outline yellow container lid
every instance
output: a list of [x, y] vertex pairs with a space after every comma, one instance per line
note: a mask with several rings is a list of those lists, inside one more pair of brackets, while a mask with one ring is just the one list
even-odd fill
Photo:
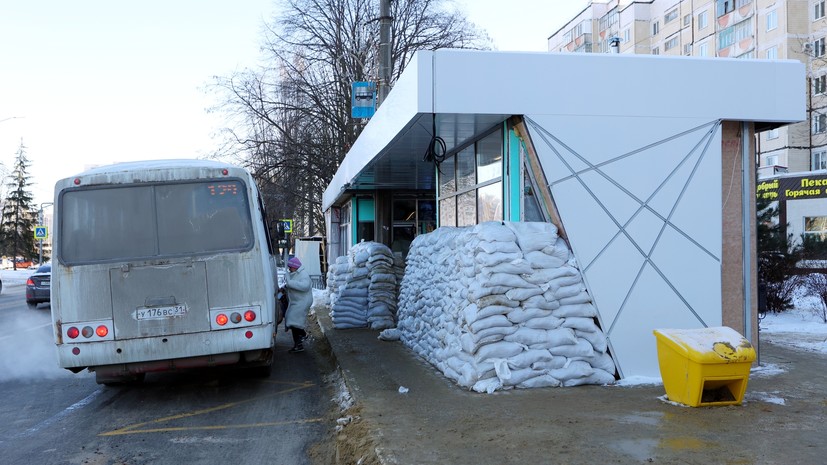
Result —
[[709, 328], [685, 329], [657, 329], [653, 331], [657, 339], [688, 359], [702, 364], [719, 363], [753, 362], [757, 356], [750, 342], [734, 329], [727, 327], [711, 327]]

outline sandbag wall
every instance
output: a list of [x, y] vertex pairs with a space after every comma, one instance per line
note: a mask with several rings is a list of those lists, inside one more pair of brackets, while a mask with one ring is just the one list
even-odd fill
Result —
[[556, 227], [549, 223], [513, 223], [489, 222], [466, 228], [440, 227], [434, 232], [416, 237], [407, 256], [406, 270], [400, 289], [397, 327], [403, 342], [461, 386], [480, 392], [493, 392], [499, 389], [614, 383], [615, 365], [608, 352], [607, 339], [595, 321], [597, 313], [566, 243], [558, 237]]
[[367, 327], [378, 330], [395, 327], [398, 287], [398, 262], [395, 266], [395, 257], [388, 246], [374, 242], [361, 242], [351, 248], [346, 256], [338, 257], [334, 264], [330, 266], [327, 277], [331, 309], [331, 319], [335, 329], [362, 328]]

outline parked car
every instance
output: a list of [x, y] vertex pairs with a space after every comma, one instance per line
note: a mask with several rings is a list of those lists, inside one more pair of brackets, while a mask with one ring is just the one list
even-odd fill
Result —
[[46, 302], [50, 302], [51, 264], [48, 263], [41, 266], [27, 279], [26, 286], [26, 301], [30, 308], [36, 307], [39, 303]]

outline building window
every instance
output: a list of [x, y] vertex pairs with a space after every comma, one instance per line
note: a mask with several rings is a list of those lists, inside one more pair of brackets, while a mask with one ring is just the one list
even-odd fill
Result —
[[699, 45], [699, 51], [698, 55], [703, 57], [710, 56], [709, 51], [709, 46], [708, 42]]
[[719, 32], [718, 39], [718, 50], [726, 48], [734, 44], [735, 41], [734, 36], [734, 27], [729, 27]]
[[814, 7], [814, 20], [822, 19], [825, 15], [825, 2], [826, 1], [822, 0], [820, 1], [816, 1]]
[[664, 24], [667, 24], [672, 21], [678, 18], [678, 10], [679, 9], [675, 8], [666, 13], [664, 16]]
[[777, 139], [779, 136], [779, 132], [778, 128], [774, 128], [776, 129], [772, 129], [765, 132], [766, 136], [766, 140], [770, 140]]
[[766, 54], [766, 58], [769, 59], [777, 59], [778, 57], [778, 50], [777, 46], [774, 46], [767, 49]]
[[659, 32], [659, 23], [658, 21], [654, 21], [652, 24], [652, 35], [654, 36], [658, 34]]
[[816, 40], [813, 42], [813, 52], [814, 56], [819, 57], [824, 56], [825, 52], [825, 38], [821, 38]]
[[692, 16], [691, 14], [688, 14], [684, 16], [683, 21], [683, 26], [686, 27], [691, 26]]
[[753, 33], [752, 22], [752, 18], [750, 18], [735, 25], [734, 24], [734, 28], [735, 42], [740, 41], [747, 38], [752, 37]]
[[822, 170], [827, 169], [827, 151], [823, 150], [817, 151], [812, 153], [811, 160], [811, 170]]
[[652, 49], [652, 55], [658, 55], [660, 54], [659, 49], [660, 48], [656, 47]]
[[817, 134], [824, 133], [827, 129], [827, 115], [818, 113], [813, 115], [812, 120], [812, 133]]
[[752, 3], [752, 0], [735, 0], [735, 8], [740, 8], [749, 4]]
[[716, 16], [719, 17], [723, 16], [728, 13], [732, 12], [734, 9], [734, 0], [716, 0]]
[[665, 44], [664, 45], [664, 51], [668, 51], [672, 49], [673, 48], [678, 46], [678, 39], [677, 35], [666, 40]]
[[766, 165], [764, 166], [777, 166], [778, 164], [778, 155], [768, 155], [770, 156], [766, 156]]
[[692, 45], [691, 43], [689, 44], [685, 44], [684, 47], [684, 55], [691, 55], [692, 49]]
[[816, 217], [804, 217], [804, 233], [805, 239], [816, 239], [823, 240], [827, 239], [827, 216], [820, 216]]
[[704, 11], [698, 14], [698, 29], [701, 30], [706, 28], [708, 24], [708, 11]]
[[488, 221], [503, 221], [503, 156], [502, 133], [499, 129], [495, 131], [445, 159], [440, 166], [439, 175], [439, 198], [440, 226], [469, 226]]
[[814, 94], [824, 94], [827, 90], [827, 75], [822, 75], [817, 77], [813, 79]]
[[623, 35], [623, 42], [627, 43], [631, 41], [631, 30], [632, 29], [628, 28], [624, 30]]
[[767, 29], [765, 30], [770, 31], [776, 29], [778, 25], [777, 10], [775, 9], [768, 12], [766, 17]]

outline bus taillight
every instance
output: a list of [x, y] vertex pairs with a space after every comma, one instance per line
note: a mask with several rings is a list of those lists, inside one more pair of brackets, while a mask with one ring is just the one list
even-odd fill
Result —
[[248, 322], [253, 322], [256, 318], [256, 314], [255, 312], [251, 310], [247, 310], [244, 314], [244, 319]]
[[241, 320], [241, 315], [237, 312], [233, 312], [230, 317], [230, 320], [235, 324], [239, 323]]
[[221, 313], [216, 316], [216, 322], [219, 326], [223, 326], [227, 324], [228, 320], [227, 314]]
[[90, 326], [84, 326], [81, 331], [81, 333], [85, 338], [89, 338], [93, 336], [94, 332], [93, 328]]
[[108, 329], [105, 325], [101, 325], [96, 328], [96, 334], [100, 337], [106, 337], [108, 333]]
[[79, 329], [76, 327], [70, 327], [67, 331], [67, 335], [69, 338], [74, 339], [78, 337], [80, 333]]

